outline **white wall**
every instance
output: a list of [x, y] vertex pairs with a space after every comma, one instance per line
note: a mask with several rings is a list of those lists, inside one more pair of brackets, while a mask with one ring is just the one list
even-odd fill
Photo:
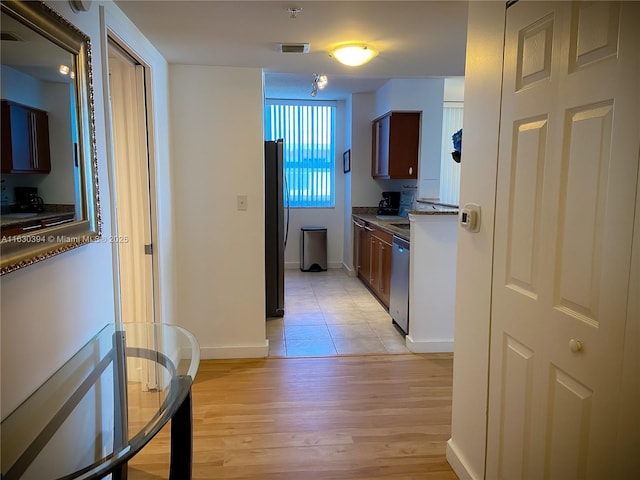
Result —
[[[105, 325], [113, 320], [114, 310], [110, 244], [105, 243], [92, 243], [1, 277], [1, 369], [1, 410], [3, 418], [11, 411]], [[87, 13], [74, 14], [66, 2], [49, 2], [50, 6], [92, 38], [97, 157], [104, 235], [109, 236], [110, 213], [109, 209], [110, 195], [108, 190], [102, 81], [99, 9], [95, 3]]]
[[70, 205], [80, 203], [81, 199], [75, 199], [75, 183], [76, 171], [73, 144], [73, 138], [71, 122], [70, 85], [65, 83], [43, 82], [43, 96], [44, 100], [43, 109], [48, 112], [51, 159], [51, 173], [42, 177], [42, 181], [38, 184], [39, 192], [45, 203]]
[[446, 102], [464, 102], [464, 77], [446, 77], [444, 83], [444, 96], [443, 100]]
[[381, 198], [382, 184], [374, 180], [371, 175], [371, 155], [372, 137], [371, 122], [375, 117], [375, 93], [361, 93], [351, 95], [351, 114], [349, 118], [351, 125], [351, 176], [352, 206], [376, 206]]
[[[352, 172], [345, 173], [344, 186], [343, 225], [343, 269], [350, 275], [355, 276], [355, 271], [353, 263], [353, 251], [352, 246], [353, 238], [351, 217], [352, 207]], [[353, 126], [351, 120], [353, 113], [353, 103], [351, 95], [345, 102], [345, 115], [346, 119], [345, 132], [345, 150], [352, 149], [352, 132]]]
[[[261, 69], [178, 65], [169, 67], [170, 93], [172, 166], [176, 239], [174, 252], [176, 267], [176, 322], [190, 330], [200, 343], [203, 358], [267, 356], [268, 347], [265, 339], [264, 216], [264, 153], [262, 114], [263, 100]], [[247, 195], [247, 211], [237, 211], [236, 200], [237, 195]]]
[[479, 203], [482, 210], [482, 226], [477, 234], [460, 229], [458, 237], [453, 390], [452, 415], [452, 435], [447, 447], [447, 458], [460, 478], [484, 478], [490, 314], [493, 236], [501, 85], [503, 35], [505, 7], [503, 2], [470, 2], [468, 12], [467, 57], [465, 73], [464, 160], [461, 166], [461, 183], [460, 204]]

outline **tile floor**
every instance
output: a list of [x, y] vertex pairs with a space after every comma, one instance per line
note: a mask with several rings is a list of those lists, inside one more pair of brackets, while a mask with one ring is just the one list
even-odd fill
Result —
[[285, 271], [285, 317], [267, 319], [267, 336], [269, 340], [269, 355], [293, 357], [310, 356], [329, 356], [345, 354], [365, 354], [408, 353], [404, 338], [392, 324], [391, 318], [384, 308], [357, 278], [350, 277], [338, 269], [325, 272], [302, 272], [294, 269]]

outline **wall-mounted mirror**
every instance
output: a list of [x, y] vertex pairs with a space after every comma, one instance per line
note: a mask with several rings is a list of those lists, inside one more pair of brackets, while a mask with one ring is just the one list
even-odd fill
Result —
[[1, 43], [0, 57], [1, 65], [0, 99], [1, 107], [1, 178], [0, 247], [1, 275], [99, 239], [101, 228], [97, 176], [90, 41], [88, 37], [43, 3], [2, 0], [0, 13]]

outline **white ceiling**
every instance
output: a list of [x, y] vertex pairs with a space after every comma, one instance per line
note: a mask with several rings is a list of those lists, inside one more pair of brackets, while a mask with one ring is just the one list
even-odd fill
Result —
[[[274, 98], [309, 98], [313, 73], [326, 73], [330, 79], [327, 88], [319, 92], [316, 99], [344, 98], [348, 93], [374, 91], [391, 78], [447, 77], [464, 75], [467, 11], [467, 1], [307, 1], [303, 0], [281, 1], [176, 1], [116, 0], [117, 4], [170, 63], [264, 68], [266, 96]], [[360, 42], [369, 44], [381, 52], [369, 63], [360, 67], [346, 67], [329, 57], [328, 52], [339, 43]], [[306, 43], [310, 43], [310, 52], [306, 54], [279, 53], [275, 48], [277, 43]], [[287, 9], [294, 6], [303, 10], [292, 19]]]

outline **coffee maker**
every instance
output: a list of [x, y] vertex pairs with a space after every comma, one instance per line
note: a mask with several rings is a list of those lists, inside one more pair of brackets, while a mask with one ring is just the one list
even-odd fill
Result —
[[44, 209], [44, 203], [42, 198], [38, 194], [37, 187], [15, 187], [14, 191], [15, 195], [16, 203], [15, 207], [18, 212], [42, 212]]
[[398, 215], [399, 211], [400, 201], [400, 192], [391, 191], [382, 192], [382, 199], [379, 203], [377, 214], [380, 215]]

